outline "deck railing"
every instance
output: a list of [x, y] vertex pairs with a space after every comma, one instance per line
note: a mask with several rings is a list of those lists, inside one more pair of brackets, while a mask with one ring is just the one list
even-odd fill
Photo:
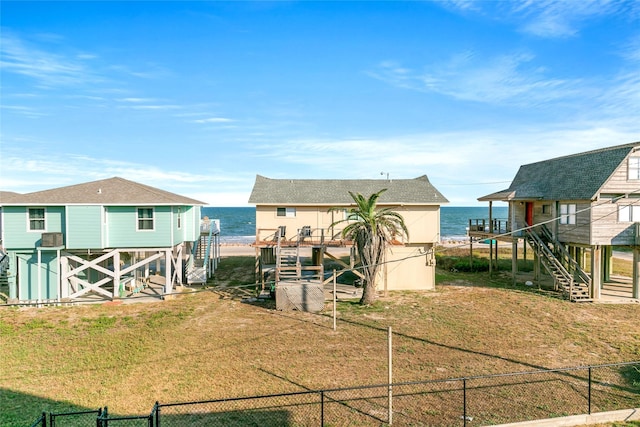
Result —
[[260, 245], [267, 244], [277, 244], [279, 238], [282, 245], [287, 244], [296, 244], [306, 246], [320, 245], [339, 246], [350, 244], [351, 243], [341, 238], [342, 229], [335, 228], [331, 229], [319, 228], [312, 228], [308, 226], [293, 230], [289, 230], [286, 226], [282, 226], [275, 228], [260, 228], [256, 230], [256, 244]]
[[511, 232], [511, 225], [509, 220], [505, 219], [491, 219], [491, 220], [482, 218], [484, 219], [469, 219], [468, 232], [469, 235], [475, 235], [482, 234], [480, 235], [493, 234], [505, 234]]

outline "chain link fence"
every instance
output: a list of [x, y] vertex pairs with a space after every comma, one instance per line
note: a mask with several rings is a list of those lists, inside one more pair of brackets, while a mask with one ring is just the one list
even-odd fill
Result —
[[[96, 411], [80, 413], [72, 421], [71, 414], [56, 414], [51, 420], [65, 416], [64, 426], [132, 427], [235, 426], [377, 426], [390, 424], [404, 426], [482, 426], [635, 408], [640, 408], [640, 361], [626, 363], [481, 376], [354, 387], [180, 403], [156, 404], [148, 415], [126, 416], [112, 416], [106, 407], [96, 415]], [[47, 426], [45, 413], [32, 427]]]

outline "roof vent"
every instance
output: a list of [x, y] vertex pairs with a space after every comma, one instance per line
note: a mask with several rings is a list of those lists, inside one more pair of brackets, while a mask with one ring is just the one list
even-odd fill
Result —
[[100, 187], [97, 192], [97, 194], [102, 194], [102, 190]]

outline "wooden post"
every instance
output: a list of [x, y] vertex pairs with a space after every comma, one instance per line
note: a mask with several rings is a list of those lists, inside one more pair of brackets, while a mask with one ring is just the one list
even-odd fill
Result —
[[640, 298], [640, 246], [633, 246], [633, 275], [632, 296], [637, 299]]
[[512, 283], [515, 287], [516, 281], [516, 277], [518, 272], [517, 255], [517, 251], [518, 239], [513, 237], [512, 242]]
[[120, 287], [121, 279], [120, 266], [121, 268], [120, 259], [120, 251], [115, 250], [113, 254], [113, 261], [114, 271], [113, 284], [114, 282], [113, 288], [112, 301], [116, 296], [120, 298]]
[[392, 356], [392, 329], [390, 325], [388, 328], [388, 425], [390, 426], [392, 425], [393, 417], [392, 403], [393, 399], [392, 386], [393, 381]]
[[600, 245], [596, 245], [591, 247], [591, 276], [592, 282], [591, 297], [595, 300], [600, 299], [600, 295], [602, 280], [602, 249]]
[[470, 270], [474, 269], [473, 268], [473, 239], [470, 235], [469, 239], [470, 247], [469, 260], [470, 266]]
[[489, 240], [490, 244], [489, 245], [490, 252], [489, 255], [489, 277], [492, 277], [493, 261], [493, 240], [491, 237]]
[[337, 295], [336, 297], [337, 291], [337, 278], [336, 271], [334, 268], [333, 273], [333, 327], [334, 333], [337, 329]]

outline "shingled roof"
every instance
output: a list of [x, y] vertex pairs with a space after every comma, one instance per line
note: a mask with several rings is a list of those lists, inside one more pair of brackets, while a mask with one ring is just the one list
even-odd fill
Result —
[[112, 178], [25, 194], [2, 192], [1, 196], [0, 205], [60, 205], [83, 204], [116, 205], [206, 205], [206, 203], [149, 186], [117, 177]]
[[348, 192], [359, 193], [368, 196], [383, 189], [388, 189], [381, 196], [377, 203], [395, 205], [404, 204], [427, 205], [436, 205], [448, 203], [447, 199], [432, 185], [426, 175], [413, 179], [379, 180], [293, 179], [271, 179], [257, 174], [253, 189], [249, 199], [249, 203], [256, 204], [307, 205], [348, 205], [354, 202]]
[[635, 147], [640, 147], [640, 142], [610, 147], [566, 156], [529, 164], [521, 166], [509, 188], [480, 198], [477, 200], [496, 200], [502, 196], [502, 200], [529, 200], [533, 199], [546, 200], [591, 200], [597, 195], [600, 189], [632, 151]]

